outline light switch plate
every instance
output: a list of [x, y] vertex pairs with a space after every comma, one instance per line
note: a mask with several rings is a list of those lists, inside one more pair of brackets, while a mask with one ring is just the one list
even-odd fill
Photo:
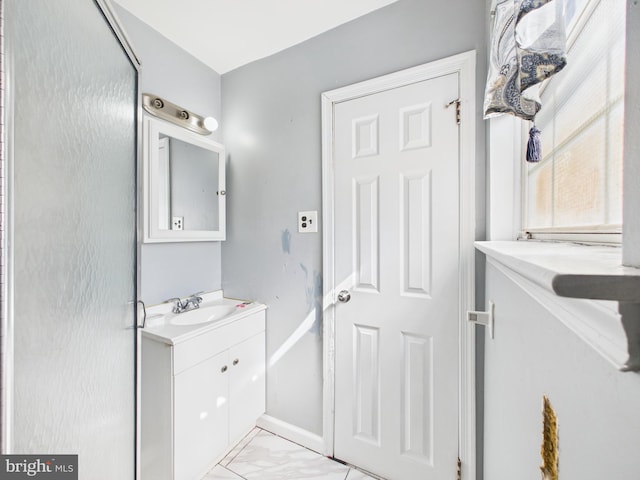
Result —
[[315, 233], [318, 231], [317, 220], [317, 211], [302, 211], [298, 213], [298, 233]]

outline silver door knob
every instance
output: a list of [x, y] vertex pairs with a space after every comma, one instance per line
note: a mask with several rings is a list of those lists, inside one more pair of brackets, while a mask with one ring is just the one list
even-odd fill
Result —
[[350, 293], [346, 290], [341, 290], [343, 291], [340, 291], [337, 297], [338, 301], [343, 302], [341, 303], [346, 303], [350, 301], [351, 297]]

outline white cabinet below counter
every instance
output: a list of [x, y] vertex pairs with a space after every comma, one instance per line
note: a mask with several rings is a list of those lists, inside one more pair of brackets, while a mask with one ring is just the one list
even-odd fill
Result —
[[192, 480], [200, 478], [221, 459], [232, 446], [254, 427], [258, 418], [265, 410], [265, 306], [254, 304], [234, 320], [230, 319], [218, 327], [214, 324], [202, 329], [202, 334], [189, 334], [184, 341], [173, 343], [171, 339], [143, 332], [142, 347], [141, 468], [142, 480]]

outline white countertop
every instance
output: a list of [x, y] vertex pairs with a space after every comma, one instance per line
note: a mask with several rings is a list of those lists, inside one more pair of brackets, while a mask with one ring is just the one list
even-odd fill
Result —
[[203, 309], [215, 305], [229, 305], [235, 308], [233, 312], [219, 319], [209, 322], [187, 325], [175, 325], [170, 323], [170, 319], [178, 315], [186, 315], [190, 312], [178, 314], [171, 313], [171, 304], [163, 304], [147, 309], [147, 318], [145, 326], [142, 330], [143, 337], [171, 345], [175, 345], [207, 332], [211, 331], [255, 313], [266, 309], [266, 305], [238, 299], [224, 298], [220, 296], [212, 297], [203, 294], [203, 302], [199, 309]]

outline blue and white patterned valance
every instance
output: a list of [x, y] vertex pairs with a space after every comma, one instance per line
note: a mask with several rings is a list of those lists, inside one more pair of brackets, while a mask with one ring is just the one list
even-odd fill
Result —
[[566, 35], [562, 0], [501, 0], [496, 5], [488, 74], [484, 105], [484, 117], [489, 118], [506, 112], [527, 120], [533, 120], [542, 106], [537, 92], [539, 83], [561, 70], [566, 64]]

